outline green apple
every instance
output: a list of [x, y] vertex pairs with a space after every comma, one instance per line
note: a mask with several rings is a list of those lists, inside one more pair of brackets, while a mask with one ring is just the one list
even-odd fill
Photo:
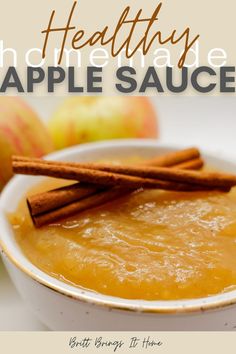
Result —
[[49, 129], [56, 148], [61, 149], [72, 145], [101, 140], [121, 138], [154, 138], [158, 137], [157, 119], [156, 113], [149, 99], [145, 97], [131, 97], [115, 96], [105, 97], [87, 96], [81, 97], [76, 96], [65, 100], [54, 114], [49, 121]]

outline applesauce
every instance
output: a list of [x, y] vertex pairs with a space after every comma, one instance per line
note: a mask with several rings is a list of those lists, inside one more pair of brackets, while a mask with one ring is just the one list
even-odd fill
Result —
[[[186, 299], [204, 297], [236, 289], [236, 188], [229, 193], [213, 192], [169, 192], [150, 190], [136, 192], [94, 209], [89, 210], [63, 221], [37, 229], [33, 226], [24, 197], [15, 213], [8, 215], [14, 229], [17, 241], [27, 258], [36, 266], [48, 274], [72, 285], [104, 294], [130, 299], [161, 300]], [[45, 191], [66, 184], [62, 181], [49, 179], [30, 190], [29, 194]]]

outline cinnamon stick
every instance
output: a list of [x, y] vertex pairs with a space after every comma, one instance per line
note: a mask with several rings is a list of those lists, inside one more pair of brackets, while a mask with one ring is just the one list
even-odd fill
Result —
[[47, 192], [40, 193], [27, 197], [27, 204], [31, 215], [35, 215], [59, 208], [66, 205], [78, 200], [88, 197], [100, 191], [105, 190], [98, 186], [91, 185], [83, 183], [77, 183], [52, 190]]
[[[113, 200], [128, 194], [134, 191], [134, 188], [115, 187], [99, 192], [95, 186], [94, 187], [95, 193], [85, 198], [80, 199], [69, 203], [65, 205], [59, 204], [56, 201], [51, 204], [52, 209], [45, 208], [45, 204], [43, 202], [43, 198], [41, 199], [43, 208], [40, 213], [40, 209], [35, 210], [32, 212], [33, 209], [31, 207], [31, 216], [35, 226], [40, 227], [57, 221], [58, 220], [72, 216], [79, 212], [83, 211], [87, 209], [96, 207]], [[205, 188], [197, 185], [187, 185], [165, 181], [158, 181], [162, 183], [162, 187], [166, 189], [177, 190], [201, 190]], [[200, 168], [204, 162], [198, 158], [179, 164], [180, 168]], [[84, 184], [78, 183], [74, 185], [66, 187], [68, 190], [71, 188], [79, 189]], [[56, 191], [56, 196], [59, 190], [48, 192], [52, 196]], [[89, 193], [92, 192], [92, 185], [90, 190], [88, 190]], [[28, 200], [29, 205], [32, 205], [32, 198], [30, 204]], [[212, 189], [212, 187], [207, 187], [207, 189]], [[63, 202], [69, 202], [67, 200]], [[178, 167], [178, 165], [173, 167]], [[73, 195], [72, 199], [75, 197]], [[63, 187], [61, 190], [63, 191]]]
[[[224, 173], [204, 172], [199, 173], [199, 172], [187, 170], [172, 169], [164, 167], [137, 166], [127, 165], [119, 165], [92, 163], [78, 163], [73, 167], [67, 163], [64, 164], [51, 161], [46, 161], [37, 162], [13, 161], [13, 172], [18, 173], [32, 175], [43, 175], [53, 177], [79, 181], [109, 186], [122, 186], [132, 188], [153, 188], [166, 189], [165, 184], [166, 181], [212, 188], [230, 188], [236, 185], [236, 176]], [[181, 186], [178, 190], [182, 190]]]
[[[39, 176], [38, 175], [71, 180], [76, 180], [97, 185], [106, 186], [117, 186], [126, 187], [131, 189], [146, 188], [152, 189], [156, 188], [166, 190], [186, 191], [198, 190], [207, 186], [209, 189], [224, 188], [228, 188], [235, 184], [236, 181], [227, 176], [227, 178], [214, 176], [214, 179], [209, 175], [201, 176], [185, 175], [181, 172], [188, 172], [183, 170], [175, 170], [176, 174], [168, 174], [169, 169], [164, 170], [163, 176], [171, 180], [168, 181], [156, 179], [146, 178], [146, 171], [154, 174], [152, 170], [143, 169], [135, 170], [135, 167], [129, 168], [128, 172], [126, 167], [120, 166], [112, 166], [112, 168], [122, 170], [123, 174], [98, 170], [90, 168], [83, 168], [58, 165], [56, 162], [52, 164], [45, 164], [43, 161], [39, 163], [31, 162], [13, 162], [13, 169], [14, 173]], [[136, 174], [137, 173], [143, 174], [145, 178], [128, 175], [132, 173]], [[104, 168], [111, 169], [108, 165]], [[182, 179], [183, 183], [179, 183]]]
[[[100, 191], [98, 186], [81, 183], [78, 183], [44, 193], [42, 193], [29, 197], [27, 201], [32, 219], [36, 227], [40, 227], [58, 220], [59, 219], [68, 217], [86, 209], [95, 207], [133, 192], [135, 189], [131, 188], [115, 187]], [[185, 169], [200, 169], [203, 165], [203, 161], [199, 158], [200, 154], [198, 150], [193, 148], [180, 151], [168, 153], [163, 156], [159, 156], [155, 158], [141, 163], [146, 164], [157, 164], [171, 166]], [[41, 159], [33, 159], [25, 157], [17, 157], [12, 158], [16, 162], [23, 161], [28, 162], [32, 161], [37, 162], [41, 162]], [[174, 183], [165, 182], [167, 187], [171, 188], [175, 187]], [[192, 187], [188, 186], [189, 189], [194, 190], [198, 190], [198, 186]], [[67, 163], [73, 166], [77, 163]], [[51, 160], [47, 163], [51, 165]], [[179, 184], [177, 188], [181, 188]], [[186, 190], [185, 186], [182, 187]]]
[[[66, 187], [60, 188], [47, 192], [37, 194], [33, 196], [28, 197], [27, 202], [30, 213], [32, 217], [48, 212], [51, 214], [46, 217], [43, 217], [43, 220], [49, 219], [52, 217], [54, 222], [56, 215], [60, 214], [64, 216], [64, 209], [60, 208], [62, 207], [86, 197], [90, 197], [92, 194], [96, 194], [99, 190], [97, 186], [80, 183], [76, 183]], [[174, 168], [179, 167], [188, 169], [201, 168], [203, 165], [203, 160], [196, 158], [198, 159], [188, 160], [178, 165], [171, 167]], [[125, 189], [119, 188], [120, 193], [113, 193], [113, 189], [111, 192], [111, 196], [115, 199], [119, 197], [130, 193], [134, 191], [134, 189]], [[155, 163], [158, 163], [158, 158], [162, 164], [166, 157], [169, 162], [170, 158], [174, 157], [174, 153], [169, 153], [155, 159]], [[80, 211], [80, 204], [78, 203], [66, 209], [68, 212], [74, 210], [75, 212]], [[99, 200], [104, 203], [109, 200], [109, 190], [104, 190], [104, 200], [101, 196]], [[89, 198], [86, 204], [91, 207], [94, 207], [94, 198]], [[16, 157], [16, 161], [21, 161], [22, 159], [25, 161], [31, 161], [31, 158], [22, 158]], [[185, 153], [186, 158], [189, 158], [190, 155]], [[42, 161], [39, 159], [32, 159], [35, 161]], [[56, 214], [54, 209], [60, 209], [60, 211], [58, 210]], [[145, 164], [150, 161], [144, 161]], [[35, 224], [39, 224], [36, 221]], [[177, 151], [177, 156], [179, 153]]]
[[[180, 163], [178, 158], [177, 161], [178, 161], [175, 165], [174, 160], [173, 158], [172, 162], [174, 164], [168, 166], [173, 168], [182, 169], [189, 169], [196, 170], [200, 169], [204, 166], [204, 162], [199, 156], [198, 158], [188, 159], [184, 161], [184, 160]], [[13, 162], [36, 162], [34, 163], [42, 162], [45, 164], [49, 165], [53, 165], [54, 163], [53, 161], [45, 160], [37, 158], [32, 158], [21, 156], [13, 156], [12, 161]], [[164, 162], [165, 158], [161, 156], [160, 157], [150, 160], [142, 162], [139, 165], [151, 166], [156, 167], [154, 166], [159, 166], [158, 161], [160, 158], [160, 167], [165, 167]], [[58, 165], [74, 167], [81, 167], [81, 166], [85, 167], [90, 166], [91, 168], [91, 163], [85, 163], [69, 162], [65, 162], [57, 161]], [[167, 156], [167, 162], [169, 165], [170, 161], [168, 155]], [[170, 154], [174, 157], [174, 153]], [[153, 161], [153, 165], [152, 165], [150, 161]], [[98, 164], [95, 164], [95, 168], [96, 166]]]
[[[192, 147], [194, 148], [189, 148], [177, 151], [167, 153], [163, 155], [157, 156], [154, 158], [148, 159], [147, 161], [143, 161], [139, 164], [146, 165], [156, 166], [163, 167], [168, 167], [176, 165], [190, 161], [200, 158], [200, 151], [196, 148]], [[11, 161], [25, 161], [38, 162], [43, 160], [41, 159], [22, 156], [13, 156]], [[78, 166], [78, 162], [66, 162], [67, 167], [68, 166], [72, 166], [73, 167]], [[66, 165], [65, 164], [64, 162], [57, 161], [58, 164]], [[51, 161], [45, 160], [44, 159], [45, 163], [51, 164]]]
[[[55, 209], [81, 199], [87, 197], [100, 191], [102, 187], [87, 184], [83, 183], [77, 183], [59, 188], [50, 191], [36, 194], [27, 198], [27, 201], [30, 212], [33, 216], [50, 210]], [[181, 168], [185, 169], [196, 168], [200, 168], [204, 162], [200, 159], [196, 159], [179, 165], [174, 166], [171, 168], [176, 168], [181, 165]]]
[[[28, 197], [27, 200], [28, 207], [32, 215], [36, 215], [42, 213], [61, 207], [94, 194], [98, 192], [103, 190], [100, 186], [96, 186], [83, 183], [77, 183], [59, 188], [50, 191], [36, 194]], [[198, 159], [181, 164], [181, 168], [191, 169], [192, 168], [200, 168], [202, 165], [202, 160]], [[171, 168], [175, 168], [180, 165], [176, 165]]]
[[177, 164], [178, 165], [171, 166], [172, 168], [179, 169], [196, 170], [197, 170], [201, 169], [204, 165], [204, 161], [200, 158], [196, 158], [196, 159], [191, 160]]
[[87, 210], [87, 209], [96, 207], [118, 198], [125, 194], [131, 191], [127, 189], [118, 188], [114, 187], [102, 192], [99, 192], [87, 198], [81, 199], [83, 200], [76, 201], [70, 204], [57, 209], [52, 210], [48, 212], [35, 215], [31, 215], [32, 220], [35, 226], [38, 228], [48, 224], [51, 224], [63, 218], [64, 219], [72, 216], [80, 212]]
[[164, 155], [158, 156], [149, 160], [145, 162], [145, 165], [157, 166], [162, 167], [168, 167], [177, 165], [182, 163], [188, 161], [200, 158], [200, 153], [199, 149], [198, 149], [194, 147], [185, 149], [177, 151], [171, 152], [170, 152]]
[[[29, 197], [28, 200], [29, 207], [31, 214], [35, 215], [70, 203], [77, 200], [77, 198], [88, 196], [91, 194], [91, 191], [97, 192], [97, 188], [95, 189], [94, 185], [84, 184], [80, 183], [69, 185], [69, 186], [57, 189], [44, 193], [40, 193], [34, 196]], [[203, 161], [199, 158], [190, 160], [188, 159], [199, 155], [199, 151], [195, 148], [191, 148], [175, 152], [167, 153], [150, 160], [146, 161], [142, 161], [143, 164], [150, 164], [152, 160], [152, 162], [163, 165], [166, 161], [167, 165], [172, 164], [176, 162], [182, 161], [181, 164], [172, 167], [179, 167], [189, 169], [201, 168], [203, 165]], [[42, 161], [41, 159], [18, 156], [14, 156], [12, 161], [29, 161], [38, 162]]]

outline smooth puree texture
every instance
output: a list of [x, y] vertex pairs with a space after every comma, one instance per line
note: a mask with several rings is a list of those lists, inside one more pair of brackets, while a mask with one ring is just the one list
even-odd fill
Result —
[[[39, 268], [52, 276], [76, 286], [86, 288], [101, 293], [129, 299], [164, 300], [194, 298], [203, 297], [231, 290], [236, 288], [236, 189], [229, 193], [211, 192], [183, 193], [148, 190], [143, 192], [137, 192], [101, 207], [84, 212], [66, 221], [38, 229], [33, 227], [24, 199], [15, 213], [9, 216], [14, 228], [18, 243], [29, 260]], [[30, 194], [55, 187], [62, 183], [52, 180], [34, 188]]]

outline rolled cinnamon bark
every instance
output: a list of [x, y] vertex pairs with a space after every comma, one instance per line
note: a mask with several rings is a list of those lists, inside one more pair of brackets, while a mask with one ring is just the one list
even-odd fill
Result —
[[177, 164], [178, 165], [171, 166], [172, 168], [179, 169], [196, 170], [197, 170], [201, 169], [204, 165], [204, 161], [200, 158], [196, 158], [196, 159], [191, 160]]
[[166, 181], [175, 182], [212, 188], [230, 188], [236, 185], [236, 176], [224, 173], [204, 172], [199, 173], [199, 172], [187, 170], [172, 169], [164, 167], [159, 167], [124, 165], [119, 165], [92, 163], [90, 164], [77, 163], [76, 166], [71, 166], [66, 163], [64, 164], [51, 161], [44, 162], [43, 160], [39, 162], [23, 161], [13, 161], [13, 172], [30, 175], [41, 175], [72, 180], [77, 180], [83, 182], [91, 183], [108, 186], [122, 186], [132, 188], [155, 188], [166, 189], [165, 184]]
[[[57, 209], [79, 200], [86, 197], [90, 196], [99, 192], [99, 186], [96, 186], [83, 183], [76, 183], [66, 187], [60, 188], [47, 192], [37, 194], [33, 196], [28, 197], [27, 201], [29, 210], [32, 217], [37, 215]], [[187, 161], [175, 166], [172, 166], [172, 168], [176, 168], [180, 167], [184, 169], [195, 169], [193, 168], [200, 169], [203, 165], [203, 161], [199, 158], [193, 160]], [[116, 199], [121, 196], [131, 193], [135, 189], [131, 189], [125, 190], [120, 187], [120, 194], [116, 192]], [[162, 162], [164, 158], [170, 156], [168, 154], [163, 157], [161, 155], [160, 158]], [[31, 159], [27, 158], [23, 158], [24, 161], [31, 161]], [[108, 190], [104, 190], [105, 195], [110, 195], [107, 194]], [[93, 198], [91, 206], [93, 208]], [[107, 200], [104, 195], [104, 200]], [[37, 159], [36, 161], [42, 161]], [[19, 157], [17, 160], [20, 161]], [[154, 160], [157, 161], [157, 159]]]
[[97, 207], [120, 197], [130, 192], [132, 190], [119, 188], [114, 187], [106, 191], [100, 192], [90, 196], [90, 197], [79, 200], [57, 209], [54, 209], [50, 211], [36, 215], [31, 215], [32, 220], [35, 226], [38, 228], [48, 224], [51, 224], [59, 220], [64, 219], [91, 208]]
[[198, 148], [192, 147], [193, 148], [189, 148], [177, 151], [172, 152], [150, 159], [143, 164], [147, 165], [163, 167], [168, 167], [177, 165], [182, 163], [188, 161], [200, 158], [200, 152]]
[[[101, 206], [116, 199], [123, 197], [135, 191], [134, 189], [119, 187], [114, 187], [94, 194], [87, 197], [63, 206], [59, 208], [55, 209], [49, 210], [47, 212], [34, 215], [31, 214], [32, 221], [37, 228], [65, 219], [74, 215], [80, 212], [90, 209]], [[202, 191], [203, 188], [198, 189], [195, 185], [195, 189], [191, 189], [191, 191]]]
[[105, 190], [97, 186], [91, 185], [83, 183], [77, 183], [60, 188], [59, 188], [46, 192], [36, 194], [28, 197], [27, 200], [28, 207], [31, 215], [35, 215], [49, 211], [64, 206], [73, 202], [90, 196], [100, 191]]
[[[127, 167], [119, 166], [111, 166], [107, 165], [102, 167], [108, 170], [112, 169], [113, 171], [122, 170], [122, 174], [112, 172], [97, 170], [90, 168], [85, 168], [57, 165], [57, 163], [50, 164], [44, 164], [44, 162], [13, 162], [13, 171], [19, 174], [39, 176], [38, 175], [84, 182], [104, 186], [118, 186], [132, 189], [144, 188], [183, 191], [190, 190], [198, 190], [205, 187], [209, 189], [224, 188], [230, 187], [236, 183], [236, 179], [232, 180], [233, 178], [214, 175], [213, 179], [210, 175], [199, 176], [182, 174], [185, 172], [194, 173], [191, 171], [177, 170], [173, 170], [174, 174], [168, 174], [169, 170], [170, 169], [162, 170], [162, 177], [168, 179], [169, 177], [169, 181], [161, 180], [153, 178], [146, 178], [147, 173], [148, 174], [156, 175], [157, 168], [150, 170], [149, 166], [144, 169], [138, 169], [134, 167], [129, 167], [129, 171], [127, 171]], [[135, 174], [141, 174], [145, 177], [136, 177]], [[183, 183], [178, 183], [182, 180]]]
[[[116, 173], [105, 172], [105, 178], [112, 176], [111, 180], [113, 184], [115, 180], [122, 184], [118, 187], [106, 188], [101, 191], [97, 189], [105, 187], [92, 184], [78, 183], [28, 198], [28, 204], [31, 216], [35, 226], [40, 227], [68, 217], [87, 209], [96, 207], [113, 200], [131, 193], [138, 188], [143, 186], [144, 180], [150, 188], [156, 187], [160, 189], [180, 191], [196, 191], [216, 189], [216, 186], [203, 186], [196, 184], [167, 181], [135, 177], [124, 174], [120, 175]], [[72, 171], [73, 179], [75, 174], [78, 175], [78, 169], [81, 174], [81, 168], [77, 168], [82, 164], [74, 163], [60, 163], [35, 159], [26, 158], [16, 157], [13, 161], [14, 171], [20, 171], [27, 170], [27, 173], [40, 174], [45, 171], [47, 175], [58, 177], [58, 173], [63, 178], [65, 177], [64, 172], [69, 173]], [[198, 157], [194, 159], [183, 161], [172, 167], [172, 169], [180, 168], [182, 169], [201, 168], [204, 162]], [[85, 175], [88, 181], [88, 174], [92, 179], [92, 183], [97, 180], [99, 175], [99, 182], [101, 177], [104, 184], [104, 171], [82, 168], [82, 179]], [[82, 165], [91, 168], [98, 167], [107, 168], [124, 168], [124, 166], [120, 166], [105, 164], [84, 164]], [[148, 166], [143, 167], [138, 166], [139, 171], [150, 171]], [[162, 164], [165, 157], [157, 157]], [[230, 189], [223, 187], [222, 191], [227, 191]], [[197, 151], [191, 150], [191, 156]], [[171, 160], [167, 157], [167, 164]], [[136, 168], [136, 166], [127, 166], [130, 167]], [[153, 160], [157, 163], [157, 158]], [[172, 154], [172, 162], [173, 160], [173, 152]], [[95, 171], [95, 180], [94, 176]]]
[[[170, 157], [168, 153], [167, 155], [167, 167], [170, 167], [178, 169], [185, 169], [196, 170], [200, 169], [204, 166], [204, 162], [200, 157], [191, 159], [190, 160], [188, 159], [190, 155], [186, 156], [187, 160], [182, 160], [184, 161], [180, 162], [179, 163], [180, 159], [176, 159], [177, 163], [175, 165], [174, 160], [174, 152], [173, 154], [172, 152]], [[45, 164], [51, 165], [55, 163], [54, 162], [37, 158], [32, 158], [21, 156], [13, 156], [12, 161], [13, 162], [35, 162], [35, 163], [44, 161], [42, 162]], [[146, 161], [142, 161], [139, 165], [151, 166], [165, 167], [164, 160], [165, 162], [165, 157], [160, 156], [156, 158], [151, 160]], [[58, 161], [57, 163], [58, 165], [75, 167], [79, 167], [82, 165], [83, 167], [90, 166], [91, 166], [91, 163], [86, 163], [66, 162], [62, 162]], [[160, 159], [160, 166], [159, 166], [158, 162]], [[172, 165], [170, 165], [171, 160], [172, 161]], [[153, 161], [153, 164], [150, 162]], [[194, 149], [193, 152], [195, 151]]]
[[[158, 156], [141, 162], [140, 165], [147, 165], [163, 167], [168, 167], [173, 166], [191, 161], [200, 158], [200, 151], [196, 148], [189, 148], [187, 149], [181, 150], [167, 153], [163, 155]], [[12, 161], [18, 162], [21, 161], [37, 162], [44, 161], [45, 164], [52, 164], [53, 162], [49, 160], [43, 160], [39, 158], [35, 158], [16, 155], [12, 157]], [[86, 163], [68, 162], [63, 162], [57, 161], [57, 165], [76, 167], [83, 165], [86, 166]]]
[[[46, 192], [36, 194], [27, 198], [27, 203], [31, 214], [35, 215], [64, 206], [73, 202], [89, 196], [98, 192], [103, 189], [99, 186], [90, 185], [85, 183], [75, 183], [65, 187], [59, 188]], [[179, 166], [183, 169], [188, 169], [201, 168], [204, 162], [200, 159], [196, 159], [171, 167], [176, 169]]]
[[[132, 188], [116, 187], [100, 190], [101, 186], [85, 183], [78, 183], [44, 193], [37, 194], [28, 198], [28, 205], [32, 219], [36, 227], [39, 227], [51, 223], [60, 219], [68, 217], [86, 209], [95, 207], [133, 192], [136, 188]], [[183, 169], [200, 169], [203, 165], [203, 161], [198, 150], [194, 148], [191, 148], [180, 151], [168, 153], [164, 155], [141, 163], [147, 165], [152, 163], [156, 165], [160, 164], [161, 166], [165, 165]], [[187, 186], [177, 183], [163, 182], [162, 180], [162, 187], [166, 189], [183, 190], [199, 190], [199, 186]], [[17, 156], [13, 158], [13, 162], [41, 162], [43, 160]], [[66, 167], [69, 166], [75, 167], [78, 163], [66, 163]], [[44, 161], [45, 164], [54, 165], [54, 162], [48, 161]], [[59, 163], [60, 165], [65, 166], [65, 163]], [[204, 188], [200, 187], [200, 191]]]

